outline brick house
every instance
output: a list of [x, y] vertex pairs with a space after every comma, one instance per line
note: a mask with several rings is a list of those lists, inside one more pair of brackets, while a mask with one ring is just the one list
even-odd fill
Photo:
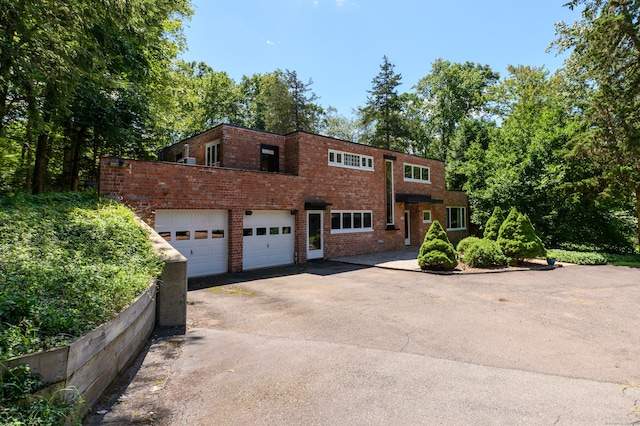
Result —
[[100, 168], [100, 193], [120, 200], [132, 208], [169, 242], [189, 259], [189, 276], [234, 272], [310, 260], [401, 249], [408, 245], [419, 246], [432, 221], [437, 220], [444, 226], [450, 239], [457, 241], [468, 235], [468, 200], [465, 193], [445, 189], [445, 168], [443, 162], [303, 132], [282, 135], [223, 124], [161, 150], [159, 162], [102, 158]]

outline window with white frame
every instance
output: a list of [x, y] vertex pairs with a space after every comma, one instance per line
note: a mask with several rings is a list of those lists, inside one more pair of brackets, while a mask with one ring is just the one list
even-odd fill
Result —
[[432, 221], [431, 210], [423, 210], [422, 213], [423, 219], [423, 223], [431, 223]]
[[328, 164], [332, 166], [344, 167], [358, 169], [374, 171], [373, 162], [373, 157], [334, 150], [328, 150]]
[[447, 207], [446, 210], [447, 216], [446, 220], [446, 224], [447, 230], [466, 230], [466, 207]]
[[331, 233], [338, 233], [361, 232], [373, 231], [372, 224], [372, 211], [331, 211]]
[[416, 165], [414, 164], [404, 163], [404, 180], [407, 181], [425, 183], [430, 183], [430, 168], [425, 166]]
[[220, 165], [220, 140], [218, 139], [205, 145], [205, 162], [206, 166], [210, 166], [219, 167]]

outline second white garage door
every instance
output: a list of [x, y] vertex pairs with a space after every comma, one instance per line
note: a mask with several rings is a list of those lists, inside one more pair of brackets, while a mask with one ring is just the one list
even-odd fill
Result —
[[191, 277], [224, 273], [228, 271], [228, 216], [227, 211], [208, 210], [157, 210], [155, 220], [155, 230], [176, 249], [188, 259], [188, 276]]
[[252, 215], [245, 215], [243, 231], [243, 269], [246, 270], [294, 263], [294, 236], [295, 216], [288, 211], [252, 211]]

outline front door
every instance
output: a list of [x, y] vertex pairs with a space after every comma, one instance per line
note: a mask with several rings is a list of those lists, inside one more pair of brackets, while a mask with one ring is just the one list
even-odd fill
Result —
[[405, 210], [404, 215], [404, 219], [405, 239], [405, 245], [408, 246], [410, 245], [410, 214], [408, 210]]
[[323, 211], [307, 211], [307, 218], [308, 227], [307, 238], [307, 259], [311, 260], [314, 259], [321, 259], [324, 257], [323, 248]]

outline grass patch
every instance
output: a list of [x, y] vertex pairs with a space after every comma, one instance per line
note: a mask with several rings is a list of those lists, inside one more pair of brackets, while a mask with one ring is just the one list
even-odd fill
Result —
[[147, 289], [149, 285], [161, 272], [161, 263], [152, 250], [146, 231], [136, 224], [133, 213], [127, 208], [112, 201], [81, 193], [52, 193], [41, 196], [17, 195], [0, 199], [0, 318], [0, 360], [65, 345], [111, 319]]
[[557, 261], [577, 264], [582, 265], [601, 265], [608, 264], [622, 266], [640, 267], [640, 255], [636, 254], [617, 254], [594, 252], [595, 251], [585, 252], [573, 251], [555, 249], [549, 250], [547, 256], [556, 258]]

